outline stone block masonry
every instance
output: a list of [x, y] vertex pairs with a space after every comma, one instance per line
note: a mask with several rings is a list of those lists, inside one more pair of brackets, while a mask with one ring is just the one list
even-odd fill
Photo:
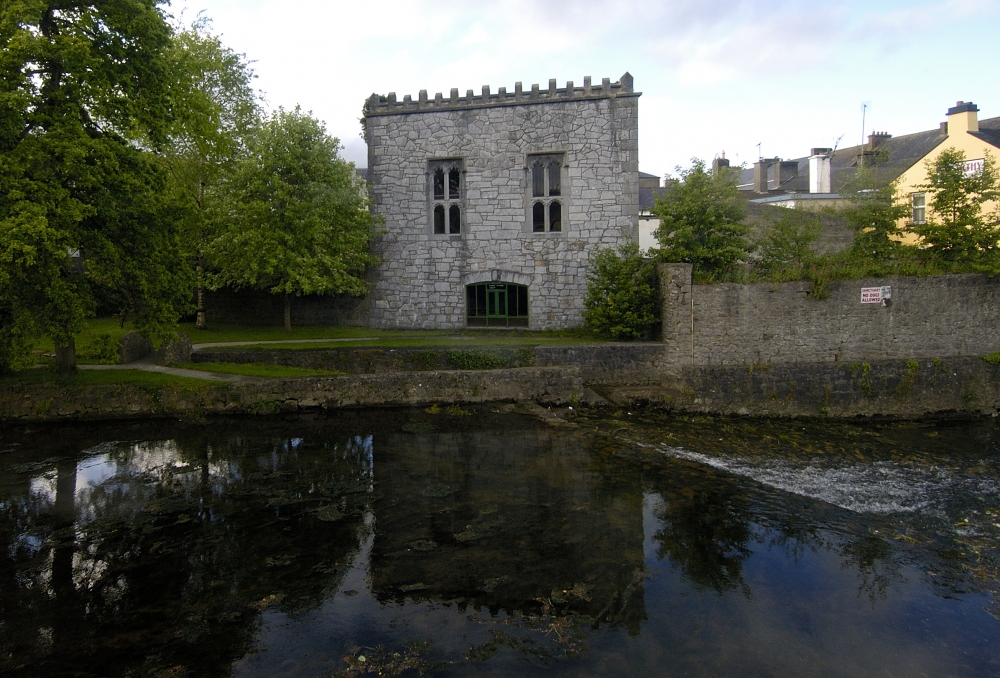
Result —
[[[811, 282], [692, 285], [690, 264], [663, 264], [660, 269], [666, 363], [675, 366], [711, 366], [798, 363], [846, 363], [869, 361], [981, 356], [1000, 349], [1000, 280], [982, 275], [956, 275], [832, 281], [828, 298], [810, 297]], [[891, 299], [887, 304], [861, 303], [861, 289], [891, 286]]]
[[[363, 324], [389, 328], [460, 328], [466, 326], [466, 285], [496, 281], [528, 286], [529, 328], [548, 329], [581, 326], [588, 262], [597, 248], [618, 246], [638, 237], [638, 96], [627, 73], [617, 82], [592, 86], [588, 77], [581, 88], [569, 83], [562, 89], [552, 80], [547, 88], [489, 91], [460, 97], [457, 90], [430, 98], [422, 91], [417, 99], [373, 96], [367, 103], [364, 123], [369, 152], [368, 179], [372, 187], [373, 209], [386, 218], [385, 234], [375, 248], [383, 263], [372, 274], [373, 287]], [[561, 205], [561, 230], [533, 230], [531, 158], [557, 158], [562, 182], [556, 199]], [[462, 214], [459, 232], [436, 233], [434, 221], [433, 168], [437, 162], [460, 168], [461, 178], [454, 201], [448, 185], [448, 210], [454, 205]], [[547, 207], [553, 195], [545, 192]]]

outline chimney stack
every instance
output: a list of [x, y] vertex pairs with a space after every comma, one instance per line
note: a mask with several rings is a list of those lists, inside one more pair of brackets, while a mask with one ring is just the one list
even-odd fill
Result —
[[953, 134], [961, 132], [979, 132], [978, 117], [978, 108], [974, 103], [959, 101], [956, 106], [948, 109], [947, 116], [947, 127], [949, 134]]
[[724, 150], [719, 156], [713, 159], [712, 168], [713, 175], [718, 174], [721, 168], [730, 168], [730, 162], [725, 156]]
[[827, 194], [831, 193], [831, 167], [830, 148], [813, 148], [810, 153], [809, 162], [809, 177], [810, 193], [823, 193]]
[[779, 161], [777, 158], [771, 159], [762, 159], [754, 164], [754, 191], [757, 193], [767, 193], [769, 189], [768, 180], [769, 169], [774, 162]]
[[886, 132], [874, 132], [869, 135], [869, 146], [870, 150], [876, 150], [892, 137], [892, 135]]

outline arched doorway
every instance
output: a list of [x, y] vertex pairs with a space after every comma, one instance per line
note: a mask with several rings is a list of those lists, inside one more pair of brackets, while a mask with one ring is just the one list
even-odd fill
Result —
[[529, 321], [528, 287], [524, 285], [494, 281], [471, 284], [466, 286], [467, 309], [467, 326], [472, 327], [528, 327]]

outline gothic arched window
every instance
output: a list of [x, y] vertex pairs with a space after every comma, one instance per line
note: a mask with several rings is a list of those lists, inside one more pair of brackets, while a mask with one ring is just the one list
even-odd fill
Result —
[[529, 156], [530, 192], [530, 223], [532, 232], [561, 232], [563, 228], [563, 182], [562, 174], [564, 163], [563, 154], [548, 154], [550, 155]]
[[432, 233], [436, 235], [452, 235], [461, 234], [464, 191], [464, 181], [462, 163], [461, 159], [430, 161], [428, 168], [430, 179], [429, 190], [432, 216], [431, 221]]

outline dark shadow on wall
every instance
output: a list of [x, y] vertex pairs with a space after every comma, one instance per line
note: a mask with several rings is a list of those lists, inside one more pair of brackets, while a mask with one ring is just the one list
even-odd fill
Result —
[[[221, 289], [217, 291], [206, 291], [205, 298], [207, 323], [279, 326], [284, 325], [284, 303], [282, 295], [260, 290], [243, 290]], [[313, 325], [362, 325], [366, 322], [369, 299], [342, 295], [306, 295], [292, 298], [292, 326]]]

